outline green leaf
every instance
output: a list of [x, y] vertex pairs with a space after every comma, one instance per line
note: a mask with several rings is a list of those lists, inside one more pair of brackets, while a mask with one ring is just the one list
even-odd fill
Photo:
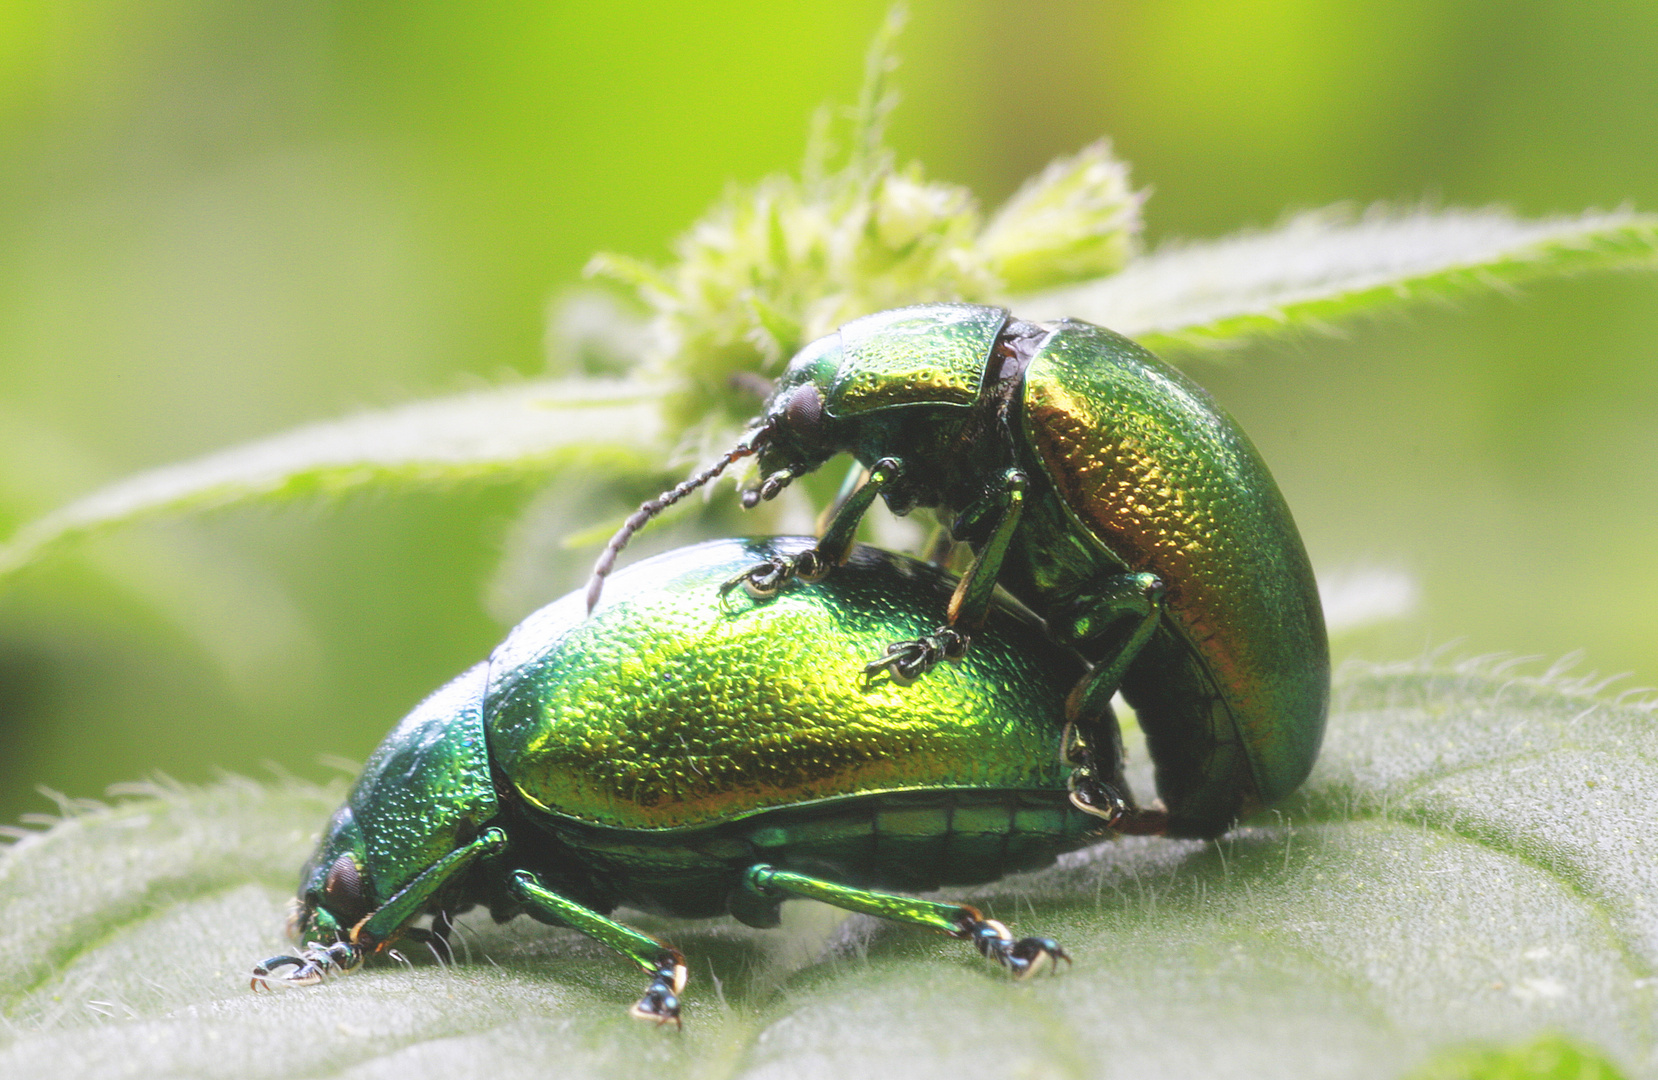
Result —
[[368, 486], [437, 485], [546, 475], [573, 464], [654, 466], [663, 458], [659, 391], [634, 382], [575, 380], [535, 382], [437, 399], [310, 425], [199, 458], [143, 472], [97, 490], [29, 524], [0, 549], [0, 577], [21, 567], [58, 542], [117, 524], [250, 500], [276, 501], [337, 494]]
[[684, 949], [692, 971], [684, 1034], [639, 1025], [624, 1015], [645, 981], [630, 965], [572, 932], [468, 916], [458, 965], [387, 963], [315, 988], [254, 995], [246, 984], [251, 963], [287, 949], [278, 928], [307, 846], [342, 792], [231, 782], [202, 791], [162, 790], [112, 808], [84, 808], [0, 854], [0, 1076], [371, 1077], [541, 1076], [964, 1076], [1449, 1077], [1658, 1076], [1658, 769], [1658, 710], [1549, 673], [1533, 678], [1489, 664], [1348, 668], [1340, 678], [1325, 752], [1296, 802], [1213, 844], [1130, 838], [1076, 854], [1054, 869], [956, 893], [1026, 932], [1055, 934], [1077, 961], [1055, 977], [1012, 984], [961, 943], [792, 903], [783, 931], [623, 916]]
[[1624, 1080], [1624, 1074], [1599, 1055], [1559, 1036], [1548, 1035], [1516, 1047], [1500, 1048], [1483, 1047], [1455, 1049], [1436, 1056], [1421, 1069], [1413, 1072], [1407, 1080]]
[[1507, 290], [1536, 278], [1584, 271], [1658, 266], [1658, 217], [1625, 211], [1527, 221], [1493, 209], [1473, 211], [1400, 211], [1377, 207], [1359, 215], [1339, 207], [1294, 216], [1274, 230], [1171, 246], [1136, 261], [1114, 276], [1006, 302], [1024, 318], [1035, 320], [1073, 317], [1113, 328], [1156, 349], [1231, 344], [1290, 331], [1323, 329], [1338, 321], [1395, 310], [1410, 303]]

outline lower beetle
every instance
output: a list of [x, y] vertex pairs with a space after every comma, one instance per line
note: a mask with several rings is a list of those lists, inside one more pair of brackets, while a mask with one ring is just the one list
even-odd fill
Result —
[[[588, 589], [593, 600], [623, 544], [650, 518], [743, 457], [757, 456], [762, 482], [743, 496], [750, 507], [844, 451], [867, 469], [867, 483], [846, 497], [814, 548], [748, 568], [729, 584], [766, 597], [791, 577], [819, 581], [845, 559], [861, 517], [879, 494], [895, 513], [936, 507], [949, 537], [967, 543], [975, 554], [936, 631], [893, 643], [893, 668], [912, 676], [968, 648], [999, 584], [1046, 621], [1056, 640], [1080, 650], [1093, 667], [1071, 698], [1068, 715], [1084, 738], [1109, 738], [1111, 697], [1119, 690], [1135, 709], [1148, 741], [1165, 810], [1142, 812], [1140, 829], [1207, 838], [1227, 830], [1239, 815], [1282, 799], [1305, 779], [1320, 746], [1329, 689], [1328, 647], [1317, 588], [1299, 534], [1276, 484], [1248, 439], [1200, 387], [1128, 338], [1077, 320], [1032, 325], [995, 306], [932, 304], [872, 314], [806, 346], [793, 358], [748, 434], [715, 465], [639, 509], [601, 554]], [[1085, 764], [1077, 774], [1077, 804], [1114, 815], [1121, 795]]]
[[[310, 984], [357, 967], [401, 938], [430, 941], [447, 933], [453, 915], [480, 903], [499, 921], [521, 914], [583, 932], [639, 964], [650, 981], [632, 1016], [677, 1024], [687, 969], [680, 952], [607, 916], [618, 905], [689, 919], [728, 913], [754, 927], [776, 926], [783, 899], [802, 897], [963, 938], [1021, 977], [1068, 956], [1048, 937], [1019, 938], [971, 907], [871, 891], [976, 884], [1037, 867], [1102, 837], [1112, 825], [1072, 805], [1067, 781], [1083, 750], [1063, 723], [1064, 691], [1085, 672], [1080, 658], [1047, 642], [1034, 619], [993, 603], [971, 653], [910, 688], [885, 665], [862, 662], [880, 643], [922, 634], [954, 581], [931, 565], [860, 546], [820, 589], [791, 589], [748, 611], [728, 611], [717, 586], [758, 561], [798, 558], [812, 540], [713, 541], [642, 562], [616, 575], [608, 600], [589, 616], [577, 594], [532, 613], [494, 652], [416, 707], [374, 752], [304, 870], [289, 932], [303, 949], [256, 966], [253, 986]], [[1114, 729], [1104, 748], [1094, 739], [1088, 767], [1121, 786], [1121, 748]]]

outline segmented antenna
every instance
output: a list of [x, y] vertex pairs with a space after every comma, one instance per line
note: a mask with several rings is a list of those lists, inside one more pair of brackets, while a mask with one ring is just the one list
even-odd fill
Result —
[[589, 580], [586, 596], [587, 613], [591, 613], [601, 595], [605, 578], [612, 570], [617, 557], [635, 533], [653, 518], [689, 494], [717, 477], [730, 465], [755, 453], [764, 429], [741, 442], [711, 466], [641, 505], [612, 537], [596, 562]]

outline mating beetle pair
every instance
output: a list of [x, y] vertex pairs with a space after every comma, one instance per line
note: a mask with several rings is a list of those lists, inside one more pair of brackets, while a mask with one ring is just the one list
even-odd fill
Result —
[[[255, 982], [311, 983], [405, 937], [442, 935], [453, 912], [475, 904], [578, 929], [632, 958], [652, 976], [635, 1016], [676, 1020], [685, 971], [679, 953], [605, 916], [618, 903], [693, 918], [727, 911], [753, 925], [774, 925], [780, 899], [798, 895], [967, 937], [1018, 973], [1065, 956], [1049, 938], [1015, 939], [972, 909], [867, 891], [980, 882], [1044, 863], [1111, 830], [1211, 837], [1300, 784], [1318, 751], [1328, 692], [1328, 654], [1315, 584], [1287, 507], [1250, 443], [1200, 389], [1129, 340], [1088, 324], [1026, 325], [997, 308], [933, 304], [858, 319], [799, 353], [746, 437], [717, 463], [637, 511], [600, 557], [585, 602], [571, 596], [529, 618], [491, 657], [428, 699], [377, 750], [304, 873], [293, 933], [306, 949], [256, 967]], [[744, 457], [758, 456], [762, 481], [743, 498], [751, 506], [846, 449], [869, 470], [816, 542], [726, 542], [647, 562], [618, 575], [610, 604], [595, 606], [618, 551], [644, 522]], [[953, 589], [927, 565], [854, 547], [857, 524], [878, 494], [897, 512], [935, 506], [975, 557]], [[1119, 689], [1136, 710], [1154, 761], [1162, 807], [1137, 808], [1122, 778], [1120, 741], [1109, 701]], [[1044, 621], [1025, 623], [994, 595], [998, 583]], [[737, 587], [759, 602], [743, 611], [725, 608]], [[433, 930], [410, 926], [430, 912]]]
[[[1136, 812], [1135, 830], [1213, 838], [1245, 813], [1280, 800], [1305, 780], [1322, 737], [1329, 687], [1328, 647], [1316, 583], [1290, 512], [1260, 457], [1233, 421], [1195, 384], [1126, 337], [1071, 319], [1046, 327], [1018, 321], [1001, 308], [936, 303], [859, 318], [802, 350], [788, 365], [763, 413], [736, 448], [707, 470], [641, 508], [612, 540], [595, 568], [590, 603], [627, 538], [652, 516], [743, 457], [757, 454], [761, 483], [743, 496], [750, 507], [844, 451], [868, 469], [866, 483], [843, 500], [816, 546], [796, 557], [771, 560], [740, 575], [751, 594], [768, 596], [793, 577], [817, 581], [847, 556], [860, 520], [878, 493], [899, 514], [930, 506], [945, 516], [945, 540], [965, 541], [975, 553], [935, 632], [894, 645], [893, 668], [912, 676], [965, 651], [999, 584], [1043, 619], [1058, 644], [1078, 649], [1093, 667], [1071, 694], [1067, 714], [1086, 744], [1114, 729], [1109, 702], [1119, 690], [1134, 708], [1148, 740], [1163, 810]], [[1078, 802], [1111, 820], [1127, 814], [1131, 799], [1084, 764], [1075, 776]]]

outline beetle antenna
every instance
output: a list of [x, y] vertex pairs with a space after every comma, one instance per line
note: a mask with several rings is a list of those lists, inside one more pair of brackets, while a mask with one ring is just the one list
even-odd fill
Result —
[[606, 576], [611, 572], [617, 557], [635, 533], [653, 518], [694, 491], [717, 477], [730, 465], [757, 452], [757, 448], [768, 431], [762, 426], [709, 467], [641, 505], [611, 538], [596, 562], [589, 580], [586, 596], [586, 607], [589, 615], [599, 600]]

